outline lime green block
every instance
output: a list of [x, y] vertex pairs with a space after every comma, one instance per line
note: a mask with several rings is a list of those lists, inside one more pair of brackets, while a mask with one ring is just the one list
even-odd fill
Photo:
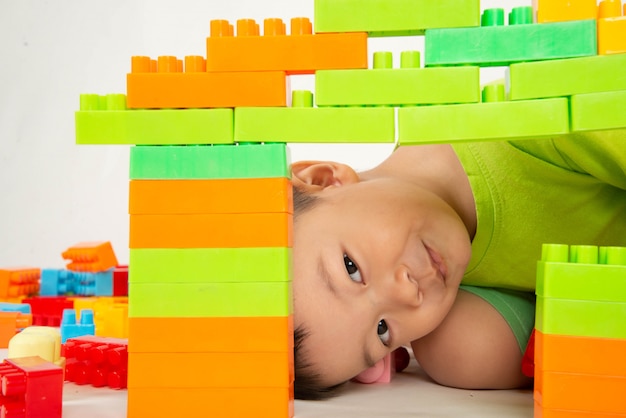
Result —
[[571, 97], [571, 127], [572, 131], [582, 131], [607, 129], [626, 128], [626, 90], [618, 91], [575, 95]]
[[156, 110], [126, 110], [125, 105], [125, 96], [116, 94], [104, 96], [92, 95], [81, 95], [81, 110], [75, 113], [76, 144], [124, 144], [147, 145], [191, 144], [228, 144], [233, 143], [233, 109], [178, 109]]
[[620, 302], [604, 302], [546, 298], [537, 296], [535, 327], [544, 334], [606, 338], [626, 338], [626, 303]]
[[564, 98], [542, 100], [511, 102], [506, 101], [502, 102], [433, 106], [404, 107], [398, 109], [398, 125], [400, 145], [508, 139], [536, 138], [542, 136], [565, 134], [569, 131], [568, 101]]
[[388, 69], [350, 70], [331, 70], [317, 71], [315, 76], [316, 88], [316, 102], [318, 106], [357, 105], [389, 105], [393, 106], [419, 104], [475, 103], [480, 101], [480, 91], [479, 68], [467, 66], [451, 68], [410, 68]]
[[136, 146], [131, 148], [130, 157], [130, 179], [214, 179], [291, 177], [289, 168], [290, 162], [289, 151], [285, 144], [244, 144], [246, 145], [184, 146]]
[[568, 96], [580, 94], [622, 90], [626, 90], [626, 54], [617, 54], [613, 55], [601, 55], [589, 57], [560, 60], [514, 64], [510, 66], [508, 73], [509, 96], [511, 100], [520, 100], [540, 98]]
[[596, 20], [589, 20], [534, 24], [531, 17], [530, 22], [505, 26], [486, 26], [474, 28], [435, 29], [425, 31], [425, 66], [462, 65], [501, 66], [519, 62], [591, 56], [597, 54], [596, 29]]
[[293, 313], [292, 294], [291, 282], [275, 282], [265, 283], [256, 282], [252, 283], [129, 283], [129, 317], [245, 317], [268, 316], [287, 316]]
[[290, 281], [292, 276], [291, 265], [291, 248], [188, 248], [186, 249], [130, 249], [130, 262], [129, 281], [133, 283], [196, 283], [219, 282], [279, 282]]
[[330, 0], [315, 0], [314, 7], [314, 24], [316, 33], [329, 32], [368, 32], [370, 36], [395, 36], [423, 34], [425, 29], [434, 28], [478, 26], [480, 21], [480, 0]]
[[300, 143], [393, 143], [395, 139], [395, 117], [393, 108], [375, 108], [355, 107], [333, 108], [294, 107], [286, 108], [266, 107], [262, 108], [235, 108], [235, 141], [259, 142], [266, 141]]

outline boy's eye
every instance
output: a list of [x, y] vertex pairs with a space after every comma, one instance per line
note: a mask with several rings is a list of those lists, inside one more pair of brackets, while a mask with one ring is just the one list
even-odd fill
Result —
[[344, 260], [344, 264], [347, 272], [350, 278], [354, 281], [360, 283], [362, 282], [361, 274], [360, 274], [358, 266], [345, 254], [343, 256]]
[[387, 346], [389, 344], [390, 338], [390, 333], [387, 325], [385, 320], [384, 319], [379, 321], [377, 329], [377, 333], [379, 338], [383, 344]]

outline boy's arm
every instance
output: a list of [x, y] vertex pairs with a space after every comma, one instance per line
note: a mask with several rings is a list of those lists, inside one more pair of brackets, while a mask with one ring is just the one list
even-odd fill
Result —
[[436, 382], [447, 386], [470, 389], [507, 389], [528, 386], [531, 380], [523, 375], [521, 369], [522, 353], [514, 334], [506, 321], [494, 307], [483, 299], [471, 293], [460, 290], [452, 309], [444, 321], [436, 330], [419, 340], [413, 342], [412, 346], [416, 359], [424, 371]]

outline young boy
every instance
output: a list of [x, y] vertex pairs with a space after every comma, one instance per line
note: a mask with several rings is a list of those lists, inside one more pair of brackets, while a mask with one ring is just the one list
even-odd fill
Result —
[[296, 398], [319, 399], [331, 395], [336, 387], [369, 367], [399, 346], [411, 344], [416, 358], [426, 373], [439, 384], [463, 388], [516, 388], [531, 383], [521, 372], [521, 359], [534, 323], [534, 302], [535, 270], [543, 243], [553, 243], [626, 246], [626, 131], [618, 130], [529, 140], [401, 147], [377, 167], [360, 173], [340, 163], [307, 161], [292, 164], [294, 192], [294, 295]]

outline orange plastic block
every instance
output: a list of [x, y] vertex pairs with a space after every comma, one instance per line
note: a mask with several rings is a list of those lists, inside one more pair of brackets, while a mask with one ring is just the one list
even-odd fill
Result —
[[19, 312], [0, 312], [0, 348], [8, 348], [10, 340], [21, 330], [32, 325], [32, 315]]
[[130, 215], [130, 248], [236, 248], [259, 247], [292, 247], [292, 215], [285, 213], [255, 213], [251, 214], [203, 214], [181, 215]]
[[85, 242], [74, 245], [62, 253], [63, 258], [71, 261], [67, 266], [67, 270], [86, 272], [101, 272], [117, 266], [118, 262], [112, 247], [111, 242]]
[[620, 0], [605, 0], [600, 3], [597, 24], [598, 54], [613, 54], [626, 53], [626, 4], [622, 6]]
[[179, 180], [131, 180], [129, 192], [129, 214], [167, 214], [236, 213], [292, 213], [292, 190], [291, 181], [286, 178], [256, 178], [250, 179]]
[[541, 23], [567, 21], [578, 20], [597, 19], [597, 0], [533, 0], [533, 7], [537, 24]]
[[252, 106], [286, 106], [289, 95], [286, 74], [281, 71], [272, 71], [252, 73], [248, 72], [224, 72], [206, 73], [204, 57], [197, 56], [185, 56], [184, 73], [182, 61], [172, 56], [162, 56], [156, 61], [144, 56], [134, 56], [132, 60], [131, 72], [127, 76], [127, 108], [222, 108]]
[[18, 298], [22, 296], [32, 296], [38, 293], [39, 289], [39, 281], [41, 273], [41, 269], [36, 268], [18, 267], [16, 268], [10, 268], [0, 269], [0, 298], [5, 301], [9, 298]]
[[545, 408], [535, 400], [534, 405], [534, 418], [626, 418], [626, 414], [604, 413], [585, 411], [580, 411], [564, 409], [551, 409]]
[[616, 339], [581, 337], [545, 334], [535, 329], [535, 365], [545, 371], [551, 371], [619, 376], [626, 376], [626, 362], [624, 358], [626, 351], [626, 339]]
[[259, 26], [254, 20], [244, 19], [237, 21], [237, 36], [233, 36], [233, 26], [224, 20], [211, 20], [211, 36], [207, 38], [207, 71], [285, 71], [289, 74], [313, 74], [316, 70], [329, 69], [350, 69], [367, 68], [367, 33], [357, 33], [312, 34], [312, 23], [306, 18], [291, 18], [291, 35], [286, 35], [285, 25], [282, 20], [273, 18], [264, 20], [264, 35], [260, 36]]
[[193, 352], [285, 352], [293, 350], [293, 316], [281, 317], [216, 317], [194, 318], [157, 318], [135, 317], [129, 318], [129, 352], [178, 352], [182, 353]]
[[231, 418], [290, 418], [294, 416], [294, 406], [293, 385], [288, 388], [176, 388], [171, 387], [161, 388], [131, 388], [128, 392], [128, 405], [127, 414], [128, 418], [170, 418], [174, 415], [189, 418], [204, 418], [208, 417]]
[[257, 353], [253, 352], [237, 353], [220, 352], [210, 353], [129, 353], [129, 367], [128, 388], [195, 388], [208, 387], [217, 388], [222, 387], [241, 388], [245, 387], [266, 388], [288, 388], [294, 380], [293, 365], [293, 351], [279, 352]]

